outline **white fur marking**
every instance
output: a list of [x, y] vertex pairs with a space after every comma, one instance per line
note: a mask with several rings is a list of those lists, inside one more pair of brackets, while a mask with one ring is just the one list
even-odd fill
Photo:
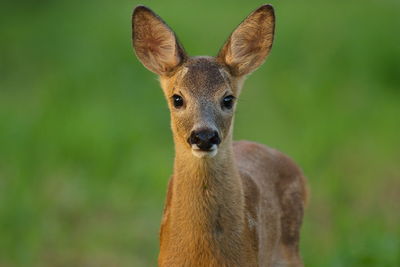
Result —
[[229, 73], [228, 75], [227, 73], [224, 69], [220, 68], [218, 69], [226, 84], [228, 85], [230, 84], [229, 81], [228, 77]]
[[256, 226], [256, 222], [253, 217], [249, 214], [248, 213], [247, 220], [248, 218], [248, 223], [250, 230], [253, 230]]
[[197, 157], [200, 158], [204, 158], [206, 157], [211, 158], [215, 156], [218, 152], [218, 148], [217, 145], [214, 144], [209, 151], [204, 151], [200, 150], [196, 144], [193, 144], [192, 147], [192, 154]]
[[189, 69], [187, 67], [183, 67], [183, 68], [179, 75], [179, 79], [183, 79], [186, 74], [187, 73]]

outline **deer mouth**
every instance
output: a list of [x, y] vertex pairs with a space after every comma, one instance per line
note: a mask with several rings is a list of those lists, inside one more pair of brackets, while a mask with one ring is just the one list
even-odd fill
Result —
[[207, 150], [201, 149], [195, 144], [193, 144], [192, 147], [192, 154], [197, 157], [200, 158], [211, 158], [215, 156], [217, 154], [218, 150], [218, 146], [215, 144], [214, 144], [208, 149]]

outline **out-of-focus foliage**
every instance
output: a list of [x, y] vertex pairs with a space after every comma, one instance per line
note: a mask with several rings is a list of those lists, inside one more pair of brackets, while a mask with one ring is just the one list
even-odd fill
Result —
[[[0, 12], [0, 266], [155, 266], [158, 250], [158, 231], [167, 180], [172, 171], [173, 146], [169, 125], [169, 114], [156, 78], [140, 64], [132, 53], [130, 16], [136, 1], [2, 1]], [[235, 139], [251, 139], [279, 149], [294, 158], [302, 167], [308, 177], [312, 194], [306, 213], [302, 235], [301, 250], [306, 266], [400, 266], [400, 137], [400, 2], [396, 0], [368, 1], [345, 0], [331, 1], [271, 1], [276, 10], [277, 22], [275, 45], [266, 63], [247, 80], [240, 100], [235, 126]], [[177, 33], [190, 55], [215, 55], [231, 31], [248, 13], [265, 2], [259, 1], [142, 1], [163, 17]]]

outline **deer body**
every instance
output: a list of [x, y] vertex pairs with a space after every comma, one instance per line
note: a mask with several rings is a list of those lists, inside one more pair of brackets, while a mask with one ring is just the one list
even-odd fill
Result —
[[169, 182], [160, 235], [160, 245], [159, 266], [302, 266], [298, 250], [299, 234], [303, 213], [303, 207], [306, 196], [305, 181], [300, 169], [286, 156], [275, 150], [259, 144], [245, 141], [232, 142], [232, 125], [235, 100], [240, 93], [245, 76], [262, 64], [272, 45], [274, 18], [272, 6], [265, 5], [253, 12], [232, 34], [217, 57], [187, 57], [174, 34], [162, 20], [149, 9], [141, 6], [136, 8], [133, 15], [133, 40], [136, 54], [145, 66], [160, 76], [161, 86], [166, 97], [171, 111], [171, 125], [173, 133], [176, 153], [174, 165], [174, 173]]

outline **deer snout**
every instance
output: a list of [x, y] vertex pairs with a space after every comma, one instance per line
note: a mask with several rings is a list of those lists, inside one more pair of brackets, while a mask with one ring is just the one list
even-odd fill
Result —
[[188, 143], [191, 145], [196, 145], [199, 149], [204, 151], [208, 151], [213, 148], [214, 145], [219, 145], [221, 141], [218, 132], [214, 130], [208, 129], [203, 129], [199, 130], [196, 130], [192, 131], [190, 136], [188, 139]]

